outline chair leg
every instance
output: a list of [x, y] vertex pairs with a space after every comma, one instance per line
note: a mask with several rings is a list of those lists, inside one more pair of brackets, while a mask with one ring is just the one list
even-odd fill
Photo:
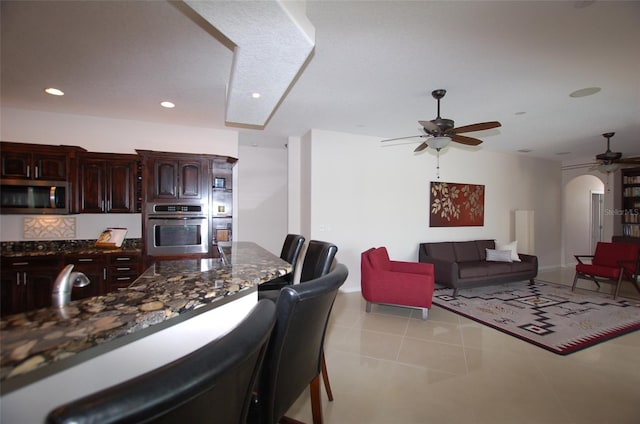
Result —
[[372, 306], [371, 302], [367, 301], [366, 304], [366, 305], [365, 309], [367, 313], [370, 313], [371, 311], [371, 304]]
[[333, 401], [333, 397], [331, 388], [328, 375], [326, 364], [324, 351], [322, 352], [321, 365], [321, 371], [323, 379], [324, 384], [328, 398], [329, 401]]
[[576, 272], [575, 274], [573, 283], [572, 287], [572, 291], [575, 291], [576, 286], [579, 274]]
[[320, 391], [320, 375], [316, 375], [310, 384], [310, 389], [312, 412], [312, 420], [313, 424], [322, 424], [322, 409]]
[[614, 300], [616, 300], [618, 296], [620, 287], [621, 285], [623, 275], [623, 271], [621, 269], [620, 275], [617, 281], [614, 296]]
[[422, 308], [422, 320], [427, 320], [428, 316], [429, 309], [427, 308]]

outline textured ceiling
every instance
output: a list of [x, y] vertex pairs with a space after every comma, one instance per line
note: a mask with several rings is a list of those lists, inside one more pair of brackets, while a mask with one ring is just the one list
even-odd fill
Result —
[[[306, 16], [315, 33], [315, 49], [262, 129], [239, 128], [241, 143], [283, 147], [289, 136], [300, 136], [312, 127], [385, 138], [419, 134], [417, 121], [436, 117], [436, 104], [429, 92], [440, 87], [449, 90], [442, 102], [441, 116], [455, 120], [457, 126], [498, 119], [502, 128], [472, 134], [484, 140], [481, 149], [510, 152], [522, 149], [533, 150], [526, 155], [562, 160], [590, 159], [606, 149], [602, 132], [615, 131], [611, 149], [629, 156], [640, 155], [640, 2], [585, 1], [497, 1], [392, 1], [313, 1], [306, 3]], [[235, 44], [182, 2], [86, 1], [1, 1], [2, 23], [2, 106], [229, 129], [226, 96], [232, 74]], [[569, 93], [592, 85], [603, 89], [592, 97], [572, 98]], [[58, 86], [68, 94], [59, 98], [42, 94], [45, 86]], [[168, 98], [178, 105], [171, 111], [158, 107], [158, 103]], [[305, 5], [294, 1], [293, 8], [301, 10]], [[257, 66], [256, 73], [269, 71]]]

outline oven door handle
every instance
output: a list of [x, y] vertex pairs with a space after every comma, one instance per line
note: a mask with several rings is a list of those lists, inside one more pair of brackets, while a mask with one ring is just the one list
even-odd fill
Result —
[[149, 216], [148, 219], [151, 220], [203, 220], [207, 219], [207, 217], [203, 216]]

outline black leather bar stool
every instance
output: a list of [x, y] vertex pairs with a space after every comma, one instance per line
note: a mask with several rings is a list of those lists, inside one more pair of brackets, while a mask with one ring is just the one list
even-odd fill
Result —
[[281, 291], [276, 304], [276, 323], [268, 347], [257, 386], [257, 394], [249, 415], [249, 423], [272, 424], [285, 421], [283, 416], [306, 388], [310, 386], [313, 420], [314, 424], [322, 424], [322, 411], [320, 399], [320, 385], [321, 361], [327, 325], [332, 307], [339, 288], [345, 281], [348, 275], [346, 266], [338, 263], [325, 275], [307, 282], [284, 287]]
[[281, 277], [279, 277], [259, 285], [258, 287], [258, 291], [278, 290], [287, 285], [292, 284], [295, 274], [300, 254], [305, 241], [305, 239], [302, 235], [294, 234], [288, 234], [285, 238], [281, 253], [280, 258], [291, 264], [292, 268], [291, 273]]
[[258, 303], [244, 320], [228, 334], [175, 361], [137, 377], [58, 407], [48, 414], [46, 423], [80, 424], [85, 423], [208, 423], [212, 422], [245, 424], [255, 383], [275, 321], [275, 305], [270, 301], [265, 300]]

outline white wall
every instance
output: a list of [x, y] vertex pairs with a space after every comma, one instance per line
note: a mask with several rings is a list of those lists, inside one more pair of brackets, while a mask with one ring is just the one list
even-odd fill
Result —
[[282, 246], [287, 231], [287, 161], [288, 153], [286, 149], [267, 148], [240, 146], [239, 151], [240, 159], [236, 166], [238, 177], [237, 191], [239, 198], [239, 207], [235, 216], [239, 227], [234, 239], [238, 241], [253, 241], [278, 256], [281, 252]]
[[560, 265], [561, 223], [561, 171], [559, 162], [543, 160], [453, 146], [442, 150], [440, 156], [440, 180], [445, 182], [485, 184], [485, 224], [481, 227], [429, 228], [429, 183], [436, 180], [436, 155], [430, 149], [420, 154], [413, 154], [414, 144], [383, 147], [379, 138], [312, 129], [309, 141], [311, 148], [311, 207], [310, 238], [331, 241], [339, 247], [338, 260], [346, 264], [351, 273], [343, 290], [360, 290], [360, 253], [371, 246], [387, 246], [392, 259], [417, 261], [419, 242], [492, 238], [505, 243], [515, 238], [514, 217], [516, 209], [534, 210], [536, 250], [542, 268]]

